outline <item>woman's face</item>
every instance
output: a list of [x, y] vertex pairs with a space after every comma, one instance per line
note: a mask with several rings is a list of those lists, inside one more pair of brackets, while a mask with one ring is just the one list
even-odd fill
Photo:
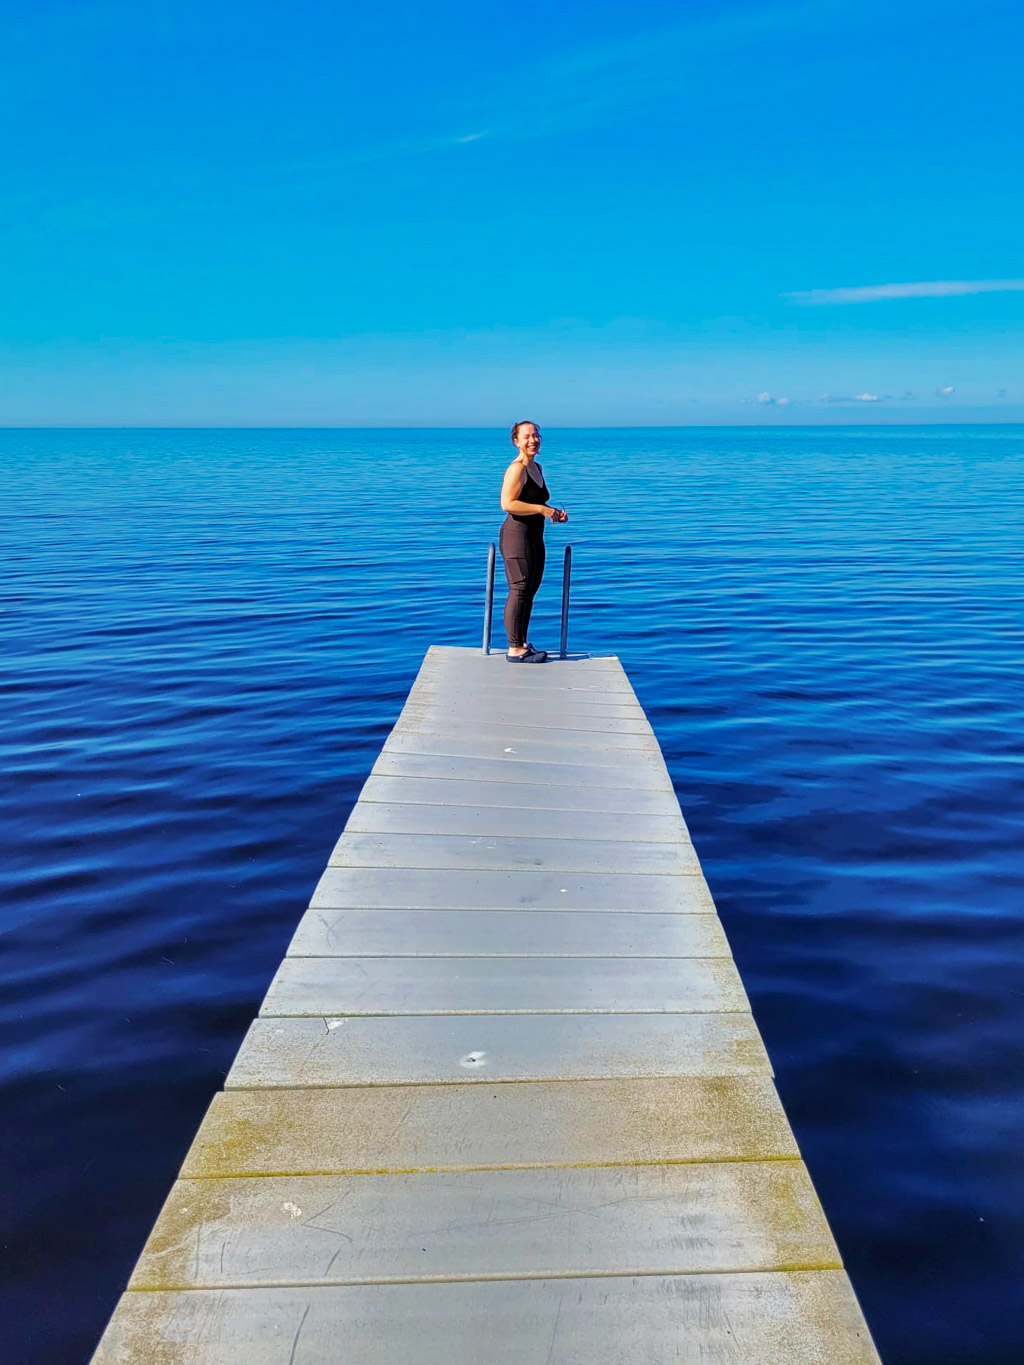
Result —
[[515, 443], [518, 449], [529, 458], [535, 457], [539, 451], [541, 441], [541, 437], [537, 428], [533, 423], [525, 422], [519, 428], [516, 434]]

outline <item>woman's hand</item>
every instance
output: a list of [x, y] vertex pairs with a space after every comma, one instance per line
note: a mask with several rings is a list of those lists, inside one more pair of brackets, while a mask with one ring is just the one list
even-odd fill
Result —
[[557, 523], [563, 523], [568, 521], [568, 514], [564, 508], [545, 508], [545, 512], [550, 511], [551, 516], [551, 520]]

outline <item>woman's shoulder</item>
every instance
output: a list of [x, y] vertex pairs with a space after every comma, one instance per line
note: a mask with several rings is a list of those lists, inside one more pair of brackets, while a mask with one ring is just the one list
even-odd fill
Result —
[[510, 463], [506, 470], [505, 475], [506, 478], [514, 472], [521, 473], [524, 477], [527, 472], [527, 462], [521, 457], [516, 457]]

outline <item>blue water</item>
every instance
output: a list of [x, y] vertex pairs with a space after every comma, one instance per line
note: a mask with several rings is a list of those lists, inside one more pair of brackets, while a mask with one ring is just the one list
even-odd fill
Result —
[[[1024, 1359], [1024, 1066], [1022, 562], [1024, 538], [1024, 428], [547, 431], [543, 458], [551, 490], [572, 515], [547, 541], [575, 545], [573, 646], [619, 653], [656, 730], [775, 1066], [781, 1092], [886, 1365], [1004, 1365]], [[18, 1365], [72, 1365], [88, 1357], [429, 644], [478, 640], [485, 545], [498, 531], [497, 488], [510, 449], [501, 432], [214, 431], [16, 432], [0, 432], [2, 542], [0, 792], [4, 856], [0, 982], [4, 1348]], [[530, 635], [541, 646], [557, 639], [557, 549]]]

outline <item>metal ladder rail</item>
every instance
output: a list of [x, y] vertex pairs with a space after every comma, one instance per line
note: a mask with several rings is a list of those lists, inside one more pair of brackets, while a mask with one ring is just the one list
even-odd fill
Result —
[[[492, 541], [488, 547], [485, 593], [482, 652], [485, 656], [490, 654], [492, 631], [493, 604], [496, 558], [496, 546]], [[561, 624], [559, 658], [566, 659], [568, 652], [568, 629], [570, 598], [572, 551], [571, 545], [567, 545], [564, 549], [561, 604]]]

